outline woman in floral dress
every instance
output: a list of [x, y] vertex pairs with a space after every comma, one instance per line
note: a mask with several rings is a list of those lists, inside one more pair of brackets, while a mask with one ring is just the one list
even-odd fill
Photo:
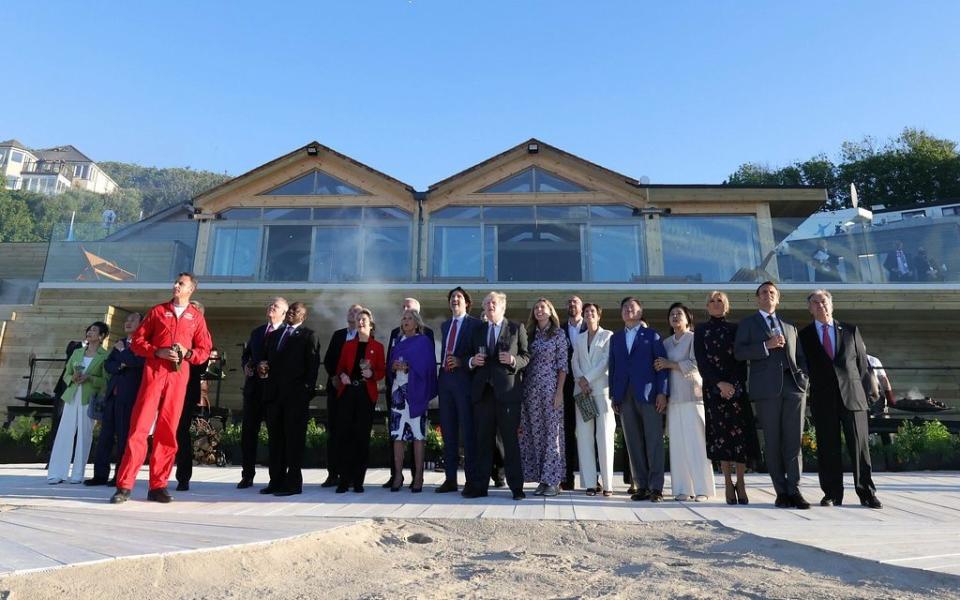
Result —
[[[738, 325], [725, 320], [730, 307], [726, 293], [713, 290], [707, 300], [708, 321], [695, 328], [694, 347], [698, 367], [703, 380], [703, 391], [706, 416], [706, 435], [707, 455], [711, 460], [720, 461], [726, 488], [726, 500], [728, 504], [749, 504], [744, 479], [746, 464], [758, 457], [759, 447], [752, 408], [746, 392], [746, 365], [734, 358], [734, 341]], [[736, 470], [737, 482], [733, 483], [731, 475]]]
[[520, 436], [521, 459], [525, 481], [540, 482], [534, 495], [555, 496], [559, 493], [559, 485], [565, 474], [563, 415], [563, 384], [567, 374], [567, 339], [560, 327], [558, 315], [552, 303], [545, 298], [539, 298], [534, 305], [527, 327], [531, 360], [524, 373]]

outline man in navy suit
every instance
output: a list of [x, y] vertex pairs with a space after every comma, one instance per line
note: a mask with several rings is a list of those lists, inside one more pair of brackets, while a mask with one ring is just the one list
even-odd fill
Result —
[[265, 419], [265, 411], [262, 399], [263, 381], [255, 373], [256, 365], [264, 359], [267, 339], [273, 332], [282, 327], [289, 303], [281, 296], [271, 299], [266, 311], [267, 323], [254, 328], [243, 351], [241, 363], [245, 376], [245, 382], [243, 390], [243, 418], [241, 426], [241, 444], [242, 466], [241, 480], [237, 485], [238, 490], [252, 487], [255, 474], [257, 446], [261, 424]]
[[841, 456], [841, 430], [853, 468], [854, 487], [862, 505], [879, 510], [883, 506], [876, 496], [872, 475], [867, 414], [869, 397], [879, 397], [879, 392], [871, 376], [864, 343], [857, 326], [833, 319], [832, 296], [828, 290], [818, 289], [808, 296], [808, 307], [815, 321], [799, 332], [798, 339], [807, 363], [810, 385], [810, 402], [817, 433], [818, 479], [824, 494], [820, 506], [840, 506], [843, 501], [843, 470]]
[[102, 485], [115, 486], [115, 480], [108, 481], [111, 459], [115, 441], [117, 449], [118, 463], [124, 452], [134, 403], [141, 383], [144, 359], [135, 355], [130, 348], [130, 337], [139, 326], [143, 316], [137, 312], [131, 312], [124, 322], [125, 337], [117, 342], [104, 363], [104, 368], [111, 376], [108, 382], [106, 391], [103, 417], [94, 460], [94, 476], [83, 483], [89, 486]]
[[668, 370], [655, 371], [653, 365], [656, 358], [666, 358], [665, 348], [659, 335], [654, 329], [641, 327], [642, 305], [636, 297], [626, 297], [621, 302], [621, 314], [625, 328], [613, 334], [610, 343], [609, 370], [609, 383], [613, 408], [621, 417], [633, 481], [639, 491], [630, 497], [636, 501], [648, 499], [652, 502], [662, 502], [663, 494], [665, 453], [663, 441], [664, 419], [669, 391]]
[[478, 476], [476, 469], [476, 443], [471, 396], [471, 378], [467, 363], [472, 354], [471, 342], [474, 330], [482, 322], [468, 314], [471, 304], [470, 294], [460, 286], [447, 293], [452, 317], [441, 324], [442, 344], [442, 357], [438, 383], [441, 430], [444, 444], [445, 481], [434, 491], [438, 493], [456, 492], [458, 488], [457, 475], [459, 460], [459, 447], [462, 439], [464, 450], [465, 478], [467, 486], [475, 486], [475, 481]]
[[[576, 425], [576, 404], [574, 398], [575, 392], [574, 377], [568, 375], [565, 379], [563, 388], [564, 402], [563, 426], [565, 433], [565, 474], [560, 486], [563, 490], [573, 490], [575, 486], [574, 473], [579, 469], [579, 455], [575, 433]], [[568, 320], [563, 329], [568, 341], [567, 374], [572, 373], [572, 359], [574, 343], [579, 335], [586, 332], [587, 325], [582, 316], [583, 304], [582, 299], [575, 295], [568, 298], [567, 311]]]

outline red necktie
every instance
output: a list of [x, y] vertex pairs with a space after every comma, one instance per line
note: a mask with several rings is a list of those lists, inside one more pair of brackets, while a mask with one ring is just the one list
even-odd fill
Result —
[[829, 331], [829, 326], [824, 324], [822, 331], [822, 339], [823, 347], [825, 351], [832, 361], [834, 357], [834, 351]]
[[453, 354], [455, 345], [458, 328], [458, 322], [455, 318], [451, 324], [450, 330], [449, 330], [447, 343], [445, 353], [447, 355]]

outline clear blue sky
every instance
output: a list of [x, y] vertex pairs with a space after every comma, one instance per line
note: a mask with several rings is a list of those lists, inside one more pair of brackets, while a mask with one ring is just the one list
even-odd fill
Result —
[[921, 127], [938, 136], [960, 141], [960, 2], [750, 2], [726, 1], [684, 2], [525, 0], [315, 0], [308, 2], [9, 2], [4, 5], [2, 44], [7, 66], [0, 92], [0, 139], [14, 137], [35, 148], [71, 142], [96, 160], [117, 160], [157, 166], [185, 166], [239, 174], [315, 139], [420, 189], [533, 136], [610, 168], [658, 183], [718, 183], [747, 160], [778, 166], [822, 152], [835, 156], [842, 141], [895, 136], [905, 126]]

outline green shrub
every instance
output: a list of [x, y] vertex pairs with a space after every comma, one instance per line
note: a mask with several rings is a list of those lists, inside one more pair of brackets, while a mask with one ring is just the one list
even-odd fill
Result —
[[308, 422], [306, 436], [306, 447], [310, 449], [315, 449], [324, 448], [326, 445], [328, 435], [324, 428], [316, 423], [315, 419], [311, 418]]

